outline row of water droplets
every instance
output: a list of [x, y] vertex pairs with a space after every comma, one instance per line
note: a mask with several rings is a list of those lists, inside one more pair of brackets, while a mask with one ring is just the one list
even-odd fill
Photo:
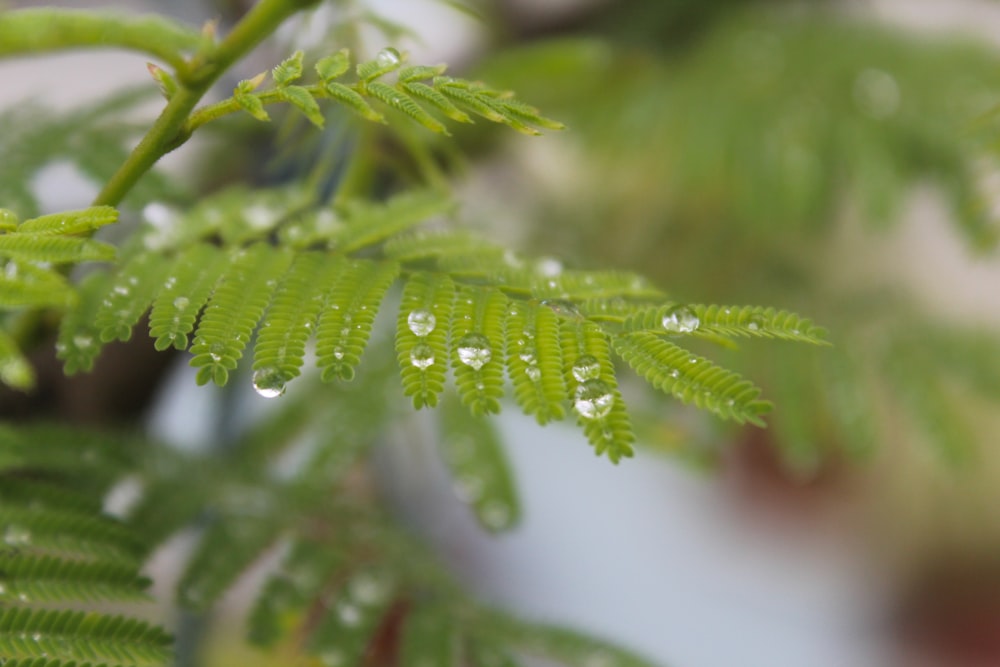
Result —
[[[489, 341], [484, 335], [477, 333], [469, 333], [462, 337], [458, 342], [456, 351], [460, 362], [478, 371], [492, 359], [492, 349]], [[426, 338], [436, 327], [437, 321], [433, 313], [423, 309], [415, 309], [407, 315], [407, 326], [413, 334], [422, 339]], [[435, 363], [434, 351], [429, 344], [422, 340], [411, 350], [410, 357], [411, 364], [422, 371]]]

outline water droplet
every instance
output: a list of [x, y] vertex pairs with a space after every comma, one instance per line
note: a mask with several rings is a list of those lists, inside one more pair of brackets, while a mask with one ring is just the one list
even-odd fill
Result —
[[121, 296], [129, 296], [129, 290], [126, 286], [116, 285], [113, 289], [114, 293]]
[[178, 297], [174, 299], [173, 304], [174, 307], [179, 310], [183, 310], [187, 308], [190, 303], [188, 298], [184, 297]]
[[697, 364], [698, 362], [698, 358], [694, 357], [690, 357], [688, 361], [691, 364]]
[[676, 333], [689, 333], [696, 330], [700, 325], [700, 320], [688, 307], [681, 306], [673, 309], [666, 314], [662, 319], [662, 326], [666, 331]]
[[401, 55], [397, 49], [390, 47], [386, 47], [379, 51], [376, 57], [376, 61], [380, 67], [391, 67], [397, 65], [401, 62]]
[[601, 368], [598, 359], [591, 355], [582, 355], [577, 359], [572, 368], [572, 375], [578, 382], [582, 382], [592, 379], [598, 379], [601, 372]]
[[17, 598], [20, 602], [26, 602], [30, 601], [30, 597], [27, 593], [21, 592], [22, 593], [18, 593]]
[[419, 309], [411, 312], [407, 318], [407, 324], [412, 333], [421, 337], [426, 336], [433, 331], [436, 325], [436, 317], [427, 310]]
[[669, 372], [669, 376], [672, 378], [678, 378], [680, 374], [678, 369], [673, 369]]
[[343, 625], [351, 627], [357, 626], [361, 622], [362, 616], [359, 610], [355, 605], [348, 603], [342, 603], [337, 605], [337, 614]]
[[224, 353], [226, 352], [225, 345], [219, 342], [217, 342], [212, 344], [209, 348], [209, 354], [211, 359], [216, 363], [220, 362], [223, 358]]
[[608, 415], [612, 407], [614, 399], [610, 389], [606, 383], [597, 379], [589, 379], [580, 384], [577, 388], [575, 394], [574, 407], [580, 416], [586, 419], [599, 419]]
[[88, 335], [77, 335], [73, 337], [73, 343], [76, 348], [81, 349], [85, 349], [90, 347], [93, 343], [93, 338]]
[[253, 373], [252, 381], [254, 390], [261, 396], [265, 398], [273, 398], [282, 395], [285, 391], [285, 381], [284, 374], [280, 371], [276, 369], [259, 369]]
[[538, 260], [536, 265], [536, 269], [542, 276], [549, 277], [554, 277], [559, 275], [562, 273], [563, 267], [562, 263], [557, 259], [549, 257], [545, 257]]
[[493, 529], [503, 529], [509, 525], [511, 517], [510, 509], [504, 504], [497, 501], [494, 501], [487, 504], [481, 511], [481, 517], [484, 523], [489, 527]]
[[761, 322], [759, 318], [755, 317], [747, 323], [747, 328], [752, 331], [756, 331], [760, 330], [761, 326]]
[[465, 336], [460, 340], [456, 351], [460, 362], [476, 370], [479, 370], [492, 359], [492, 350], [488, 339], [484, 335], [473, 333]]
[[526, 364], [531, 365], [537, 364], [536, 349], [533, 345], [524, 345], [518, 355], [519, 359]]
[[169, 290], [175, 287], [177, 279], [175, 276], [172, 276], [167, 278], [164, 284], [164, 289]]
[[1, 581], [0, 583], [0, 596], [4, 596], [6, 593], [6, 587]]
[[572, 302], [560, 299], [545, 299], [540, 302], [540, 304], [548, 307], [553, 310], [556, 314], [564, 317], [581, 318], [582, 316], [580, 312]]
[[454, 491], [456, 496], [465, 503], [471, 503], [481, 498], [485, 486], [482, 479], [478, 477], [470, 475], [466, 475], [456, 479], [454, 483]]
[[338, 346], [333, 349], [333, 355], [335, 359], [340, 360], [344, 359], [344, 353], [341, 347]]
[[249, 227], [255, 230], [264, 230], [270, 228], [274, 222], [276, 222], [278, 217], [276, 213], [266, 206], [260, 204], [256, 204], [248, 207], [243, 210], [243, 216]]
[[344, 658], [343, 654], [335, 650], [328, 650], [319, 655], [320, 662], [326, 667], [341, 667], [344, 663]]
[[894, 77], [886, 71], [874, 68], [869, 68], [861, 72], [854, 81], [853, 93], [854, 101], [862, 113], [879, 120], [888, 118], [895, 114], [899, 107], [901, 96], [899, 85]]
[[536, 382], [540, 379], [541, 375], [540, 369], [536, 366], [530, 366], [525, 369], [525, 373], [528, 377], [528, 378], [534, 382]]
[[433, 365], [435, 361], [434, 352], [430, 345], [423, 343], [419, 343], [411, 350], [410, 357], [411, 364], [418, 369], [424, 370]]
[[16, 547], [28, 545], [31, 541], [31, 533], [26, 527], [16, 524], [8, 524], [4, 532], [4, 542], [9, 546]]

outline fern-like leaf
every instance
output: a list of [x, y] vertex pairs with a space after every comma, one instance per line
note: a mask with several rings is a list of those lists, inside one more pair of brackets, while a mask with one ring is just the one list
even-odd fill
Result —
[[616, 463], [623, 457], [633, 456], [632, 444], [635, 439], [630, 420], [617, 385], [608, 337], [596, 324], [583, 321], [564, 320], [561, 325], [566, 381], [580, 425], [599, 456], [606, 452], [610, 460]]
[[7, 260], [0, 275], [0, 308], [67, 306], [74, 302], [76, 295], [63, 275], [54, 270], [43, 268], [31, 263]]
[[262, 244], [257, 244], [239, 252], [220, 280], [199, 324], [191, 351], [193, 355], [191, 365], [198, 368], [197, 383], [204, 384], [211, 380], [220, 386], [228, 381], [228, 371], [235, 369], [253, 330], [268, 304], [277, 281], [293, 259], [291, 253]]
[[215, 246], [204, 244], [195, 244], [177, 257], [165, 278], [164, 285], [153, 303], [149, 320], [150, 336], [155, 338], [154, 346], [158, 350], [165, 350], [172, 346], [180, 350], [186, 349], [188, 345], [188, 335], [193, 330], [197, 316], [211, 295], [213, 287], [226, 268], [229, 255], [218, 250]]
[[127, 341], [131, 337], [132, 329], [148, 308], [156, 293], [163, 288], [169, 265], [167, 258], [160, 253], [144, 252], [134, 256], [121, 269], [114, 278], [110, 291], [102, 302], [94, 317], [94, 324], [100, 332], [100, 339], [104, 342], [115, 340]]
[[515, 400], [525, 413], [534, 416], [540, 425], [565, 417], [564, 405], [567, 394], [563, 365], [558, 316], [548, 307], [523, 302], [511, 306], [506, 327], [506, 347], [508, 372], [512, 383]]
[[484, 418], [471, 415], [455, 398], [443, 402], [440, 415], [441, 421], [441, 446], [444, 459], [452, 475], [456, 494], [472, 508], [479, 523], [488, 531], [497, 532], [509, 529], [518, 523], [521, 513], [511, 469], [498, 435], [492, 424]]
[[94, 272], [83, 279], [78, 287], [80, 299], [76, 307], [66, 314], [61, 321], [56, 346], [56, 356], [64, 361], [64, 372], [69, 376], [81, 371], [90, 371], [100, 350], [100, 331], [95, 324], [94, 319], [104, 300], [111, 290], [111, 275], [104, 272]]
[[404, 92], [381, 82], [375, 81], [367, 84], [366, 89], [368, 93], [388, 106], [401, 112], [433, 132], [445, 135], [451, 135], [444, 125], [416, 103], [414, 99]]
[[75, 211], [65, 211], [26, 220], [17, 227], [17, 232], [22, 233], [67, 235], [89, 232], [117, 221], [118, 213], [114, 208], [106, 206], [99, 206]]
[[354, 378], [356, 369], [369, 338], [372, 325], [378, 310], [388, 290], [395, 281], [399, 273], [399, 266], [393, 262], [375, 262], [363, 260], [338, 263], [334, 284], [329, 290], [323, 312], [317, 330], [317, 364], [322, 370], [322, 380], [329, 381], [334, 379], [349, 380]]
[[508, 308], [508, 299], [496, 289], [463, 287], [458, 292], [452, 315], [450, 333], [452, 352], [451, 357], [456, 386], [463, 404], [467, 405], [474, 415], [480, 416], [501, 411], [499, 400], [503, 395], [503, 378], [504, 322]]
[[170, 656], [171, 637], [159, 628], [135, 619], [84, 612], [16, 609], [0, 609], [0, 654], [9, 659], [90, 660], [110, 666], [114, 665], [142, 667], [165, 664]]
[[430, 218], [450, 212], [454, 205], [451, 199], [438, 192], [427, 190], [417, 190], [398, 195], [383, 203], [352, 202], [345, 207], [344, 216], [345, 226], [333, 226], [330, 241], [331, 247], [345, 253], [351, 253], [383, 241], [425, 222]]
[[654, 387], [672, 395], [680, 400], [714, 412], [722, 417], [763, 426], [762, 415], [771, 409], [771, 404], [757, 399], [761, 390], [738, 374], [719, 367], [709, 361], [663, 339], [652, 333], [640, 331], [616, 336], [614, 342], [616, 351], [635, 371]]
[[58, 264], [76, 263], [92, 261], [103, 262], [114, 260], [117, 251], [114, 246], [94, 240], [67, 236], [15, 232], [6, 234], [0, 234], [0, 256], [27, 262]]
[[396, 347], [404, 393], [412, 397], [415, 408], [433, 407], [437, 404], [445, 382], [448, 354], [448, 326], [452, 319], [456, 287], [448, 276], [420, 272], [411, 276], [404, 287], [397, 324]]
[[826, 345], [825, 331], [807, 319], [790, 312], [757, 306], [683, 305], [676, 304], [652, 308], [634, 314], [625, 321], [623, 328], [627, 331], [661, 331], [672, 334], [710, 335], [772, 338]]
[[60, 602], [69, 600], [90, 602], [144, 600], [149, 599], [144, 590], [149, 585], [149, 580], [136, 574], [135, 565], [112, 562], [92, 562], [62, 559], [49, 556], [34, 556], [15, 552], [0, 555], [0, 601], [10, 601], [23, 604], [29, 602], [33, 603]]

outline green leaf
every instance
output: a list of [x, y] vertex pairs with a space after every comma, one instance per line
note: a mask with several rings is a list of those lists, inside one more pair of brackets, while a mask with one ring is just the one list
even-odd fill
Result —
[[568, 394], [565, 378], [558, 316], [548, 307], [524, 303], [518, 303], [510, 307], [506, 327], [506, 342], [507, 368], [512, 383], [515, 400], [525, 413], [534, 416], [540, 425], [565, 417], [564, 403]]
[[396, 345], [397, 356], [405, 395], [413, 397], [414, 408], [435, 407], [444, 388], [448, 358], [448, 326], [451, 321], [455, 295], [454, 283], [447, 276], [418, 272], [411, 276], [404, 287], [397, 324]]
[[344, 85], [337, 83], [328, 81], [323, 84], [323, 91], [331, 98], [343, 104], [362, 117], [370, 121], [381, 123], [386, 123], [384, 116], [372, 108], [358, 92]]
[[131, 338], [132, 330], [140, 318], [147, 310], [156, 293], [163, 288], [169, 267], [167, 258], [159, 253], [145, 252], [136, 255], [120, 270], [113, 280], [111, 287], [94, 316], [94, 324], [100, 332], [101, 342], [116, 340], [126, 341]]
[[692, 403], [698, 407], [710, 410], [722, 417], [764, 426], [761, 416], [772, 409], [769, 402], [758, 400], [760, 389], [737, 374], [715, 365], [705, 358], [695, 355], [649, 332], [635, 332], [614, 337], [615, 350], [634, 370], [656, 388], [672, 395], [685, 403]]
[[434, 132], [445, 135], [450, 135], [446, 127], [415, 102], [412, 97], [399, 90], [381, 82], [374, 81], [367, 84], [366, 89], [372, 96], [393, 108], [405, 114], [420, 124]]
[[281, 89], [280, 92], [282, 99], [290, 103], [302, 112], [310, 122], [318, 128], [323, 129], [325, 121], [318, 104], [311, 94], [307, 89], [302, 87], [289, 85]]
[[188, 347], [188, 334], [193, 330], [197, 316], [211, 295], [213, 288], [221, 274], [226, 270], [230, 257], [212, 245], [199, 243], [182, 252], [174, 262], [164, 283], [164, 287], [154, 300], [149, 318], [150, 336], [155, 338], [154, 346], [158, 350], [165, 350], [172, 346], [180, 351]]
[[302, 76], [303, 70], [303, 61], [304, 55], [303, 51], [299, 50], [272, 69], [272, 77], [278, 87], [284, 87], [298, 79]]
[[90, 232], [108, 224], [115, 223], [118, 219], [118, 212], [114, 208], [106, 206], [99, 206], [75, 211], [67, 211], [26, 220], [17, 227], [17, 233], [51, 234], [66, 235]]
[[367, 344], [375, 317], [389, 289], [399, 275], [399, 266], [393, 262], [374, 262], [366, 260], [355, 260], [334, 264], [336, 271], [332, 274], [333, 282], [327, 293], [325, 306], [317, 328], [316, 354], [318, 367], [322, 370], [322, 380], [327, 381], [338, 379], [348, 381], [353, 379], [362, 354]]
[[489, 532], [499, 532], [511, 529], [520, 522], [521, 512], [512, 471], [498, 434], [492, 423], [486, 419], [472, 415], [456, 399], [443, 401], [440, 413], [441, 425], [440, 445], [444, 459], [451, 473], [456, 494], [472, 508], [479, 523]]
[[462, 287], [458, 292], [452, 315], [450, 336], [452, 349], [451, 360], [454, 371], [455, 383], [461, 400], [474, 415], [481, 416], [500, 412], [500, 399], [503, 395], [503, 380], [504, 322], [508, 307], [508, 299], [496, 289]]
[[25, 261], [41, 263], [61, 264], [91, 261], [112, 261], [116, 255], [116, 250], [114, 246], [101, 242], [88, 239], [37, 234], [8, 233], [10, 234], [0, 234], [0, 256]]
[[341, 76], [348, 70], [350, 62], [349, 50], [345, 48], [334, 54], [325, 57], [319, 60], [315, 65], [315, 69], [322, 82], [326, 83]]

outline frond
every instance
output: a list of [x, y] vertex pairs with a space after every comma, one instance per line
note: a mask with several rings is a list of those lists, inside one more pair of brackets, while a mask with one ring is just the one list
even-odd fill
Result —
[[5, 658], [23, 660], [35, 659], [91, 661], [104, 664], [128, 666], [163, 665], [169, 660], [171, 638], [161, 629], [138, 620], [119, 616], [106, 616], [91, 612], [13, 609], [0, 609], [0, 652]]
[[60, 212], [23, 221], [15, 230], [20, 233], [69, 235], [94, 231], [106, 225], [114, 223], [118, 220], [118, 213], [116, 209], [106, 206], [97, 206], [79, 210]]
[[448, 276], [419, 272], [411, 276], [404, 287], [397, 324], [396, 343], [397, 356], [405, 395], [412, 396], [414, 408], [435, 407], [444, 388], [449, 349], [448, 344], [448, 329], [451, 321], [455, 298], [455, 286]]
[[133, 535], [118, 522], [99, 515], [83, 515], [79, 512], [60, 508], [11, 507], [0, 508], [0, 520], [5, 527], [5, 541], [8, 546], [30, 550], [40, 555], [104, 562], [137, 565], [138, 545]]
[[98, 241], [67, 236], [56, 236], [47, 234], [23, 233], [14, 232], [0, 235], [0, 256], [20, 261], [40, 263], [59, 264], [76, 263], [92, 261], [99, 262], [112, 261], [116, 255], [116, 250], [114, 246]]
[[205, 384], [210, 380], [219, 385], [225, 385], [230, 370], [234, 370], [253, 331], [268, 304], [276, 283], [292, 261], [292, 253], [263, 244], [257, 244], [236, 252], [231, 264], [223, 274], [202, 316], [191, 349], [191, 365], [199, 369], [197, 377], [198, 384]]
[[624, 321], [623, 330], [631, 332], [642, 331], [664, 332], [673, 335], [704, 335], [774, 338], [785, 340], [818, 344], [828, 344], [825, 338], [825, 330], [816, 326], [809, 320], [790, 312], [767, 307], [755, 306], [685, 305], [673, 304], [647, 309], [633, 314]]
[[100, 332], [93, 321], [106, 296], [111, 292], [112, 275], [108, 273], [94, 272], [84, 278], [78, 286], [79, 300], [75, 307], [69, 310], [61, 320], [56, 345], [56, 357], [64, 361], [64, 371], [68, 376], [78, 372], [92, 370], [96, 358], [100, 351]]
[[616, 336], [614, 342], [617, 353], [641, 376], [651, 385], [660, 390], [671, 394], [680, 400], [714, 412], [722, 417], [763, 426], [761, 415], [770, 410], [771, 404], [757, 399], [761, 390], [736, 373], [726, 370], [663, 339], [652, 333], [640, 331]]
[[391, 238], [384, 244], [383, 251], [386, 256], [402, 262], [412, 263], [433, 262], [436, 267], [445, 270], [457, 268], [448, 263], [450, 259], [458, 259], [464, 265], [494, 265], [501, 261], [505, 251], [503, 247], [492, 243], [483, 238], [467, 232], [452, 230], [440, 231], [420, 231]]
[[135, 565], [112, 562], [91, 562], [75, 560], [65, 560], [49, 556], [30, 556], [19, 552], [0, 556], [2, 571], [0, 575], [0, 601], [30, 602], [35, 603], [60, 602], [69, 600], [89, 602], [143, 600], [149, 599], [144, 590], [149, 585], [149, 580], [136, 574]]
[[509, 529], [519, 523], [521, 512], [512, 472], [498, 435], [492, 423], [485, 418], [473, 415], [453, 398], [443, 402], [440, 414], [441, 431], [440, 444], [444, 460], [450, 470], [456, 494], [472, 508], [479, 523], [488, 531], [497, 532]]
[[112, 282], [111, 289], [94, 315], [94, 325], [99, 330], [101, 342], [116, 340], [126, 341], [131, 338], [132, 330], [141, 317], [145, 313], [156, 294], [163, 289], [169, 268], [169, 261], [163, 254], [151, 252], [143, 252], [135, 255], [119, 270]]
[[503, 378], [504, 322], [508, 308], [508, 300], [500, 291], [490, 288], [473, 288], [462, 286], [457, 293], [452, 314], [450, 335], [452, 351], [451, 358], [456, 386], [461, 400], [474, 415], [480, 416], [501, 411], [499, 400], [503, 395]]
[[631, 457], [633, 452], [632, 444], [635, 440], [631, 422], [618, 387], [608, 337], [596, 324], [584, 321], [564, 320], [561, 325], [564, 372], [578, 422], [598, 455], [606, 453], [611, 461], [616, 463], [623, 457]]
[[155, 338], [154, 347], [158, 350], [165, 350], [172, 346], [180, 350], [188, 348], [188, 335], [193, 331], [196, 319], [210, 297], [217, 281], [226, 268], [230, 255], [209, 244], [196, 244], [181, 252], [167, 273], [163, 286], [153, 303], [149, 319], [150, 336]]
[[514, 398], [525, 414], [534, 416], [540, 425], [565, 417], [564, 404], [568, 395], [563, 366], [559, 319], [552, 309], [525, 302], [511, 306], [506, 326], [506, 348], [508, 373], [513, 387]]
[[375, 81], [365, 85], [365, 90], [373, 97], [379, 100], [388, 106], [401, 112], [433, 132], [446, 135], [450, 134], [445, 126], [419, 105], [406, 93], [381, 82]]
[[[35, 383], [35, 377], [34, 370], [27, 358], [20, 351], [15, 340], [5, 332], [0, 331], [0, 383], [19, 390], [27, 390], [33, 387]], [[0, 281], [0, 294], [5, 287], [3, 281]]]
[[282, 390], [287, 382], [300, 374], [304, 360], [306, 343], [323, 305], [323, 292], [333, 276], [337, 265], [329, 262], [323, 254], [314, 252], [304, 252], [296, 255], [276, 290], [266, 315], [266, 320], [258, 335], [254, 349], [254, 383], [258, 388], [269, 387]]
[[316, 352], [318, 365], [322, 370], [322, 378], [327, 381], [337, 378], [344, 380], [352, 380], [367, 343], [375, 317], [389, 289], [399, 275], [399, 266], [394, 262], [377, 262], [357, 260], [336, 264], [335, 282], [328, 292], [324, 309], [317, 328]]
[[354, 252], [371, 246], [414, 227], [436, 216], [446, 214], [454, 208], [454, 203], [451, 198], [433, 190], [415, 190], [394, 197], [383, 203], [351, 202], [346, 205], [343, 214], [345, 226], [334, 229], [336, 233], [329, 238], [330, 246], [345, 253]]

